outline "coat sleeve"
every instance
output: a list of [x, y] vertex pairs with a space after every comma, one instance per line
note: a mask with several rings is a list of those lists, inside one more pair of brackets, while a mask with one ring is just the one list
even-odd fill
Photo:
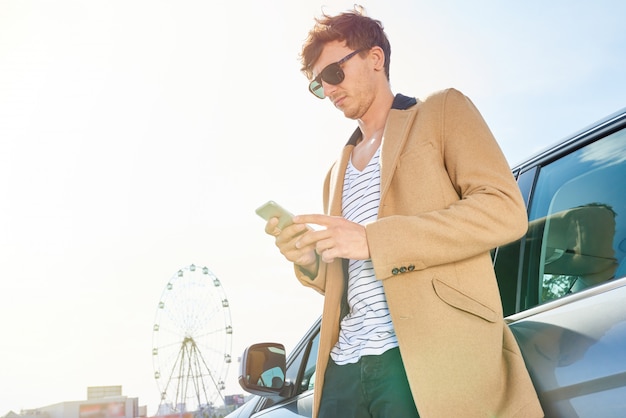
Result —
[[[376, 274], [379, 279], [391, 278], [394, 268], [405, 266], [417, 270], [451, 263], [483, 254], [491, 249], [519, 238], [528, 229], [525, 205], [506, 159], [491, 132], [474, 104], [460, 92], [450, 89], [432, 96], [424, 102], [402, 151], [405, 155], [404, 166], [425, 166], [410, 172], [396, 169], [391, 188], [394, 201], [381, 200], [380, 218], [366, 226], [368, 243]], [[409, 199], [401, 196], [412, 194], [407, 190], [398, 190], [399, 184], [406, 188], [407, 184], [415, 185], [422, 193]], [[412, 142], [421, 141], [420, 148], [413, 146]], [[425, 151], [429, 153], [429, 160], [423, 159]], [[415, 179], [401, 178], [414, 174]], [[414, 211], [408, 214], [407, 206]], [[407, 146], [412, 152], [406, 152]]]

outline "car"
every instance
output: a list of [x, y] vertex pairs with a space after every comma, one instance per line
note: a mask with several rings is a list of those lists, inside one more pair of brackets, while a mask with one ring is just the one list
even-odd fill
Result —
[[[533, 156], [512, 169], [526, 203], [529, 222], [528, 233], [519, 240], [493, 250], [492, 257], [498, 281], [506, 321], [516, 337], [545, 413], [547, 417], [625, 417], [626, 410], [626, 107]], [[318, 318], [287, 358], [284, 345], [276, 343], [254, 344], [245, 350], [240, 365], [239, 382], [243, 389], [255, 395], [227, 418], [268, 417], [312, 417], [315, 366], [319, 337], [320, 320]]]

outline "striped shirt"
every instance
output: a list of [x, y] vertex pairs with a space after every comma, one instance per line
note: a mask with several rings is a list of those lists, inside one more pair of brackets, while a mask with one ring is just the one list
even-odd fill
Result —
[[[350, 312], [342, 319], [338, 341], [331, 351], [332, 360], [338, 364], [356, 363], [364, 355], [379, 355], [390, 349], [398, 346], [383, 287], [382, 282], [376, 279], [371, 259], [367, 260], [349, 260], [348, 277], [348, 301]], [[380, 146], [363, 171], [359, 171], [349, 162], [344, 180], [342, 200], [342, 216], [346, 219], [363, 225], [376, 220], [380, 201]]]

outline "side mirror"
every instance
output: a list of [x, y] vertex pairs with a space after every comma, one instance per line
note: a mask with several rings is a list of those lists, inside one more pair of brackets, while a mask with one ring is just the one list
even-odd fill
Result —
[[285, 349], [282, 344], [274, 343], [261, 343], [249, 346], [244, 352], [241, 360], [238, 380], [241, 387], [246, 391], [253, 394], [263, 396], [280, 395], [282, 389], [285, 381], [286, 359]]

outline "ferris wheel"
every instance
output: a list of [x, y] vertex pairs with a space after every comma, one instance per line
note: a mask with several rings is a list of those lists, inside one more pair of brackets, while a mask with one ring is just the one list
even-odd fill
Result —
[[206, 267], [198, 267], [193, 264], [179, 270], [168, 280], [157, 307], [153, 329], [153, 346], [152, 351], [154, 375], [161, 397], [161, 407], [169, 408], [170, 412], [198, 411], [209, 407], [219, 398], [223, 400], [224, 381], [231, 361], [232, 331], [229, 303], [219, 279]]

